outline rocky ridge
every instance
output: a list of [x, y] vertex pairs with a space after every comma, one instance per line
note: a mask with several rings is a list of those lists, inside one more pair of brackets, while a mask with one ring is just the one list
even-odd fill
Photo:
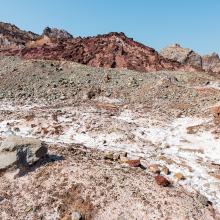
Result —
[[43, 31], [43, 32], [42, 36], [46, 36], [53, 39], [53, 38], [58, 39], [70, 39], [74, 37], [71, 34], [64, 30], [55, 28], [46, 27]]
[[25, 47], [26, 43], [29, 41], [37, 39], [38, 35], [32, 32], [23, 31], [14, 25], [7, 23], [0, 22], [0, 49], [11, 48], [21, 48]]
[[185, 64], [196, 67], [196, 68], [201, 69], [202, 69], [207, 72], [220, 73], [220, 59], [218, 54], [214, 53], [210, 55], [208, 55], [202, 56], [197, 53], [191, 49], [182, 47], [178, 44], [174, 44], [174, 45], [169, 46], [161, 50], [160, 53], [163, 57], [180, 62], [180, 63]]
[[[16, 47], [11, 48], [5, 47], [6, 43], [2, 43], [1, 53], [7, 55], [17, 55], [27, 59], [37, 59], [60, 60], [72, 61], [83, 64], [95, 67], [118, 68], [122, 68], [144, 72], [163, 70], [176, 70], [195, 71], [195, 67], [191, 67], [186, 65], [183, 65], [178, 62], [167, 59], [162, 56], [156, 51], [154, 49], [137, 42], [132, 39], [127, 37], [124, 33], [118, 33], [114, 32], [107, 34], [92, 37], [80, 38], [82, 37], [73, 38], [72, 35], [65, 31], [54, 28], [49, 28], [47, 27], [41, 36], [37, 36], [22, 39], [22, 43], [21, 41], [22, 49], [20, 44]], [[17, 36], [18, 32], [20, 37], [19, 29], [16, 27], [15, 31], [11, 30], [11, 36]], [[30, 36], [29, 32], [21, 33], [25, 36]], [[2, 23], [2, 28], [4, 31], [4, 24]]]

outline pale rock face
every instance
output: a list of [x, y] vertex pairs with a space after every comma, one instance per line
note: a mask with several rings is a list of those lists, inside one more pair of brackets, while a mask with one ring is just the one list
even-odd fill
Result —
[[17, 27], [14, 25], [7, 23], [0, 22], [0, 48], [5, 48], [20, 49], [24, 48], [25, 44], [29, 41], [30, 41], [34, 40], [38, 38], [38, 35], [34, 33], [26, 31], [21, 30]]
[[202, 68], [202, 60], [201, 56], [192, 50], [190, 49], [181, 47], [179, 44], [175, 44], [170, 46], [169, 46], [161, 50], [160, 54], [164, 57], [169, 59], [177, 61], [183, 64], [185, 64], [199, 68]]
[[220, 73], [220, 59], [218, 54], [214, 53], [210, 54], [212, 55], [207, 55], [202, 57], [203, 63], [203, 69], [207, 71], [211, 71], [215, 72]]
[[62, 39], [70, 39], [74, 37], [71, 34], [64, 30], [55, 28], [46, 27], [43, 32], [43, 36], [47, 36], [51, 38]]
[[179, 44], [173, 44], [161, 50], [160, 54], [165, 58], [180, 62], [181, 64], [185, 64], [187, 65], [196, 67], [208, 72], [220, 73], [220, 59], [218, 54], [214, 53], [213, 53], [210, 55], [201, 56], [192, 50], [190, 49], [181, 47]]
[[14, 165], [21, 166], [28, 166], [33, 164], [46, 155], [47, 151], [47, 147], [44, 143], [39, 140], [32, 138], [25, 138], [17, 136], [9, 136], [9, 137], [5, 139], [2, 143], [0, 147], [0, 169], [5, 169], [9, 167]]

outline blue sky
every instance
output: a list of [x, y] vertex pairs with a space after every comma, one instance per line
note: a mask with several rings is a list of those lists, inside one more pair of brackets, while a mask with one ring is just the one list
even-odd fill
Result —
[[182, 46], [192, 48], [196, 51], [202, 54], [210, 53], [214, 51], [220, 54], [220, 0], [0, 0], [0, 20], [6, 22], [12, 23], [23, 29], [32, 31], [40, 34], [45, 26], [57, 27], [65, 29], [75, 36], [87, 36], [105, 33], [112, 31], [126, 32], [124, 33], [134, 39], [158, 50], [170, 44], [176, 43], [180, 43]]

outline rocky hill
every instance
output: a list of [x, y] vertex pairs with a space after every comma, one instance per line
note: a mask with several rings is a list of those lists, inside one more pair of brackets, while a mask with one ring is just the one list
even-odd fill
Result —
[[38, 36], [37, 34], [30, 32], [23, 31], [14, 25], [7, 23], [0, 22], [0, 49], [5, 48], [23, 48], [26, 44], [28, 41], [35, 40]]
[[197, 68], [203, 69], [204, 71], [216, 73], [220, 73], [220, 59], [218, 55], [219, 54], [214, 53], [210, 55], [202, 56], [197, 53], [191, 49], [182, 47], [178, 44], [174, 44], [174, 45], [169, 46], [161, 50], [160, 54], [164, 57], [170, 59], [177, 61], [183, 64], [185, 64], [196, 67]]
[[[28, 32], [21, 31], [17, 27], [7, 24], [2, 23], [1, 32], [4, 33], [1, 45], [1, 53], [7, 55], [18, 55], [24, 58], [29, 59], [68, 60], [91, 66], [96, 67], [118, 68], [122, 68], [144, 72], [163, 70], [182, 70], [195, 71], [195, 67], [191, 67], [169, 59], [165, 58], [159, 54], [154, 49], [137, 42], [132, 39], [127, 37], [124, 33], [119, 33], [113, 32], [108, 34], [92, 37], [80, 38], [82, 37], [73, 38], [73, 36], [66, 31], [53, 28], [45, 28], [41, 36]], [[8, 48], [8, 44], [13, 47]]]
[[[0, 56], [0, 220], [39, 220], [66, 220], [73, 219], [96, 220], [137, 219], [157, 220], [161, 219], [180, 220], [219, 220], [218, 210], [220, 210], [220, 181], [219, 158], [220, 135], [219, 124], [220, 80], [204, 72], [194, 74], [177, 71], [161, 71], [144, 73], [127, 70], [96, 68], [67, 61], [25, 60], [18, 57]], [[11, 138], [11, 135], [20, 136]]]

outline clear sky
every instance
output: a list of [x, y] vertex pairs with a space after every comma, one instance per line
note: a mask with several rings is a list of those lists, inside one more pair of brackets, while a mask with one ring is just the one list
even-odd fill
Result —
[[105, 33], [112, 31], [125, 32], [125, 34], [134, 39], [158, 50], [170, 44], [176, 43], [180, 43], [182, 46], [192, 48], [196, 51], [202, 54], [210, 53], [214, 51], [220, 54], [220, 0], [0, 0], [0, 21], [13, 23], [22, 29], [29, 30], [37, 33], [41, 33], [45, 26], [56, 27], [65, 29], [75, 36], [87, 36]]

